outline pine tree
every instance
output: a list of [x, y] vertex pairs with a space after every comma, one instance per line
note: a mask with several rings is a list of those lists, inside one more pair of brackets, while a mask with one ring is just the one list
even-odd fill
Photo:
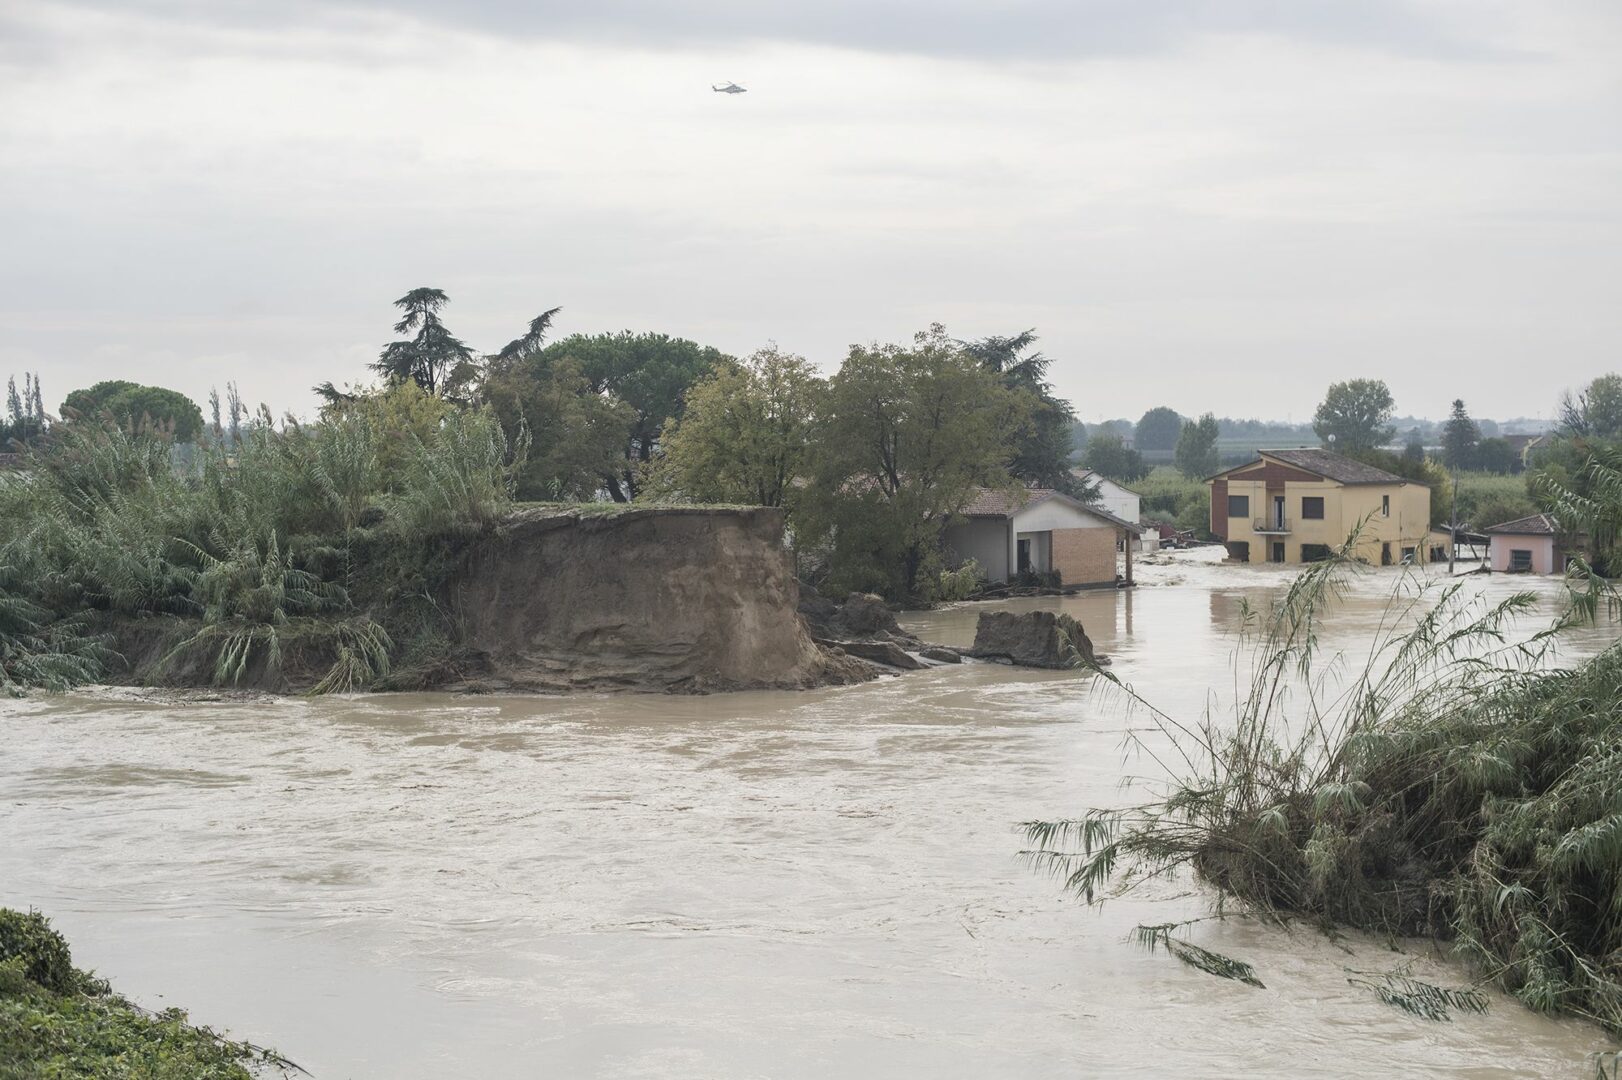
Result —
[[442, 290], [424, 287], [413, 290], [393, 303], [405, 313], [393, 328], [396, 333], [416, 335], [409, 339], [389, 343], [372, 367], [395, 384], [410, 378], [430, 394], [440, 394], [448, 377], [458, 364], [472, 361], [473, 351], [451, 333], [440, 320], [439, 312], [449, 299]]
[[1469, 416], [1462, 399], [1456, 399], [1452, 404], [1452, 412], [1443, 430], [1442, 441], [1444, 463], [1451, 469], [1467, 469], [1474, 466], [1480, 437], [1479, 428]]

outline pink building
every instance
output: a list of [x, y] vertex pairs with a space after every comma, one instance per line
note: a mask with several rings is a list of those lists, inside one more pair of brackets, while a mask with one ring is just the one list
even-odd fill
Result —
[[1549, 574], [1563, 573], [1565, 569], [1565, 554], [1559, 542], [1558, 529], [1552, 518], [1546, 514], [1534, 515], [1493, 526], [1484, 530], [1489, 540], [1488, 560], [1490, 569], [1495, 572]]

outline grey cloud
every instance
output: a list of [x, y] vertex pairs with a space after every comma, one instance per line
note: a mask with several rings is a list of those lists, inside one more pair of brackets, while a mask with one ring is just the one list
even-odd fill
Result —
[[126, 14], [137, 12], [196, 25], [259, 27], [314, 26], [345, 22], [357, 16], [401, 14], [463, 30], [534, 38], [658, 46], [719, 48], [759, 42], [786, 42], [961, 59], [1048, 62], [1088, 57], [1153, 53], [1210, 33], [1250, 33], [1401, 53], [1463, 57], [1488, 53], [1486, 46], [1435, 18], [1416, 0], [1191, 0], [1013, 0], [999, 5], [977, 0], [825, 0], [797, 3], [763, 3], [758, 0], [710, 0], [676, 5], [656, 0], [468, 0], [451, 6], [437, 0], [231, 0], [123, 0], [104, 9]]

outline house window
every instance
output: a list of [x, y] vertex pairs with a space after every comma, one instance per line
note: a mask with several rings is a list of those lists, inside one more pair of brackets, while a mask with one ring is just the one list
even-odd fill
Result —
[[1301, 505], [1301, 516], [1303, 520], [1312, 519], [1320, 520], [1324, 519], [1324, 497], [1303, 497]]
[[1301, 548], [1301, 556], [1302, 562], [1313, 562], [1327, 560], [1330, 556], [1330, 549], [1328, 545], [1320, 544], [1303, 544]]
[[1530, 572], [1532, 568], [1533, 552], [1528, 549], [1510, 549], [1509, 572]]
[[1390, 516], [1390, 495], [1386, 495], [1382, 497], [1382, 515], [1388, 517]]
[[1244, 541], [1232, 541], [1226, 545], [1230, 558], [1236, 561], [1248, 563], [1250, 560], [1249, 543]]
[[1417, 560], [1417, 547], [1408, 546], [1402, 548], [1402, 560], [1403, 565], [1414, 565]]
[[1249, 500], [1247, 495], [1229, 495], [1228, 500], [1228, 517], [1249, 518]]

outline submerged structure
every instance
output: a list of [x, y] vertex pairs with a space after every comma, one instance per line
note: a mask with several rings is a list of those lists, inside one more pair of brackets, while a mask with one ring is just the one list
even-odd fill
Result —
[[[1058, 574], [1065, 585], [1114, 586], [1120, 578], [1129, 585], [1132, 581], [1130, 542], [1143, 532], [1140, 526], [1117, 516], [1100, 505], [1089, 504], [1052, 489], [1031, 488], [1012, 491], [982, 490], [945, 531], [945, 544], [958, 563], [974, 558], [990, 583], [1005, 582], [1020, 574]], [[1117, 552], [1126, 553], [1124, 579], [1117, 571]]]
[[1258, 459], [1208, 478], [1211, 494], [1210, 531], [1225, 542], [1230, 558], [1242, 562], [1301, 563], [1322, 560], [1359, 530], [1355, 556], [1371, 564], [1423, 563], [1429, 559], [1430, 493], [1429, 486], [1323, 449], [1260, 450]]

